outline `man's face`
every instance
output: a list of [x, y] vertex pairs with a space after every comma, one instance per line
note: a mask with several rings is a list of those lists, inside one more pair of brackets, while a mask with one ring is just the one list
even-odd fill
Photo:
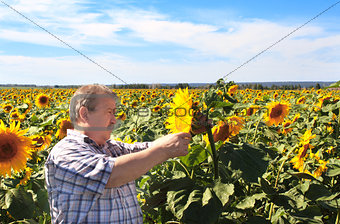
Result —
[[[87, 120], [89, 131], [90, 137], [97, 139], [104, 140], [104, 141], [108, 140], [116, 122], [115, 114], [116, 110], [115, 100], [112, 98], [108, 96], [109, 97], [99, 97], [95, 100], [97, 100], [97, 104], [94, 110], [92, 111], [88, 111], [88, 122]], [[94, 127], [93, 131], [90, 127]]]

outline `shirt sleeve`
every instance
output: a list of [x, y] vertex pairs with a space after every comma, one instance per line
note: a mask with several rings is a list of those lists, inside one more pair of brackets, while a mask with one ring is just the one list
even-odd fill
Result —
[[116, 141], [114, 142], [122, 148], [125, 153], [124, 154], [132, 153], [136, 152], [141, 151], [148, 148], [152, 146], [152, 142], [137, 142], [132, 144], [120, 142], [121, 141]]
[[109, 155], [95, 153], [88, 149], [81, 149], [64, 149], [54, 158], [55, 174], [54, 178], [56, 186], [54, 187], [60, 192], [70, 194], [82, 194], [86, 193], [95, 194], [102, 194], [110, 176], [115, 163], [115, 158], [108, 156]]

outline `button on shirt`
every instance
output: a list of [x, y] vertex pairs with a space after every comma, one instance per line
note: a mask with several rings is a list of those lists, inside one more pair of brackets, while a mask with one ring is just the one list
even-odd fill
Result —
[[52, 223], [138, 223], [143, 223], [142, 213], [137, 198], [135, 182], [133, 181], [119, 187], [111, 188], [105, 188], [111, 173], [114, 168], [116, 157], [138, 151], [148, 148], [150, 143], [142, 143], [128, 144], [112, 140], [108, 140], [103, 146], [99, 146], [91, 139], [87, 136], [73, 130], [68, 130], [67, 136], [54, 146], [49, 155], [45, 164], [45, 174], [51, 212]]

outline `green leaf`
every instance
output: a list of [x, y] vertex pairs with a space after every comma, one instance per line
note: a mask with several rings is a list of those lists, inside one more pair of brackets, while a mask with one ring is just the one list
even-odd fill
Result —
[[[167, 195], [167, 200], [169, 207], [170, 210], [175, 216], [177, 218], [180, 220], [184, 217], [184, 213], [189, 206], [191, 206], [190, 210], [192, 210], [196, 207], [201, 207], [202, 199], [202, 191], [198, 189], [191, 191], [191, 189], [184, 189], [180, 190], [174, 191], [169, 191]], [[196, 218], [197, 216], [199, 214], [196, 214]]]
[[19, 220], [9, 223], [10, 224], [37, 224], [39, 223], [32, 219], [25, 219], [23, 220]]
[[48, 214], [50, 213], [50, 209], [48, 199], [48, 194], [46, 190], [44, 189], [39, 189], [39, 192], [38, 190], [36, 199], [38, 207], [43, 211]]
[[319, 199], [322, 200], [322, 198], [328, 197], [332, 195], [330, 191], [324, 186], [320, 184], [316, 184], [312, 183], [314, 184], [310, 184], [309, 188], [305, 195], [306, 197], [307, 198], [313, 201], [315, 201]]
[[220, 159], [222, 163], [226, 165], [230, 163], [230, 168], [234, 170], [238, 170], [242, 171], [242, 176], [246, 181], [256, 183], [258, 182], [258, 178], [262, 176], [266, 172], [269, 162], [269, 158], [266, 153], [262, 150], [253, 146], [248, 144], [244, 144], [240, 146], [228, 143], [222, 146], [219, 151]]
[[338, 193], [334, 193], [328, 196], [324, 196], [317, 199], [317, 201], [324, 201], [333, 200], [339, 196], [340, 194], [340, 192], [336, 192]]
[[26, 191], [22, 188], [17, 188], [19, 189], [12, 189], [8, 190], [5, 196], [5, 203], [9, 213], [15, 218], [18, 219], [33, 218], [33, 213], [35, 209], [35, 207], [32, 194], [31, 193]]
[[321, 224], [323, 223], [321, 217], [323, 216], [319, 207], [315, 205], [311, 205], [313, 206], [308, 206], [306, 209], [302, 210], [299, 211], [295, 213], [291, 213], [291, 215], [295, 218], [299, 220], [304, 221], [304, 223], [310, 223]]
[[276, 193], [275, 189], [271, 186], [267, 180], [261, 177], [260, 180], [260, 184], [263, 191], [264, 192], [267, 194], [274, 194]]
[[0, 189], [0, 208], [2, 209], [7, 209], [2, 207], [6, 207], [5, 199], [6, 191], [6, 190]]
[[244, 223], [251, 224], [270, 224], [270, 223], [266, 218], [259, 216], [252, 216], [250, 217], [249, 217], [247, 221]]
[[213, 190], [221, 202], [223, 206], [228, 202], [229, 198], [234, 192], [234, 185], [232, 184], [225, 184], [219, 181], [217, 181], [213, 187]]
[[267, 196], [263, 193], [258, 193], [260, 194], [255, 194], [251, 196], [247, 197], [240, 202], [236, 205], [236, 208], [244, 210], [245, 209], [250, 209], [254, 208], [254, 207], [256, 200], [259, 200], [266, 197]]
[[340, 175], [340, 162], [339, 160], [335, 160], [333, 161], [328, 164], [327, 165], [327, 169], [328, 167], [326, 174], [326, 176], [332, 177]]
[[186, 156], [180, 157], [181, 162], [188, 167], [193, 167], [203, 162], [207, 159], [208, 155], [204, 148], [200, 145], [193, 145], [190, 150]]
[[286, 172], [289, 174], [300, 179], [303, 179], [316, 180], [314, 177], [309, 174], [305, 173], [294, 173]]

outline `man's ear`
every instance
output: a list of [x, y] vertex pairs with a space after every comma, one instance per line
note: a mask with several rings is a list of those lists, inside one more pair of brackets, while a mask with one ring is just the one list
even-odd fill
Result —
[[88, 119], [88, 109], [86, 107], [82, 106], [81, 106], [79, 110], [79, 117], [80, 121], [87, 123]]

